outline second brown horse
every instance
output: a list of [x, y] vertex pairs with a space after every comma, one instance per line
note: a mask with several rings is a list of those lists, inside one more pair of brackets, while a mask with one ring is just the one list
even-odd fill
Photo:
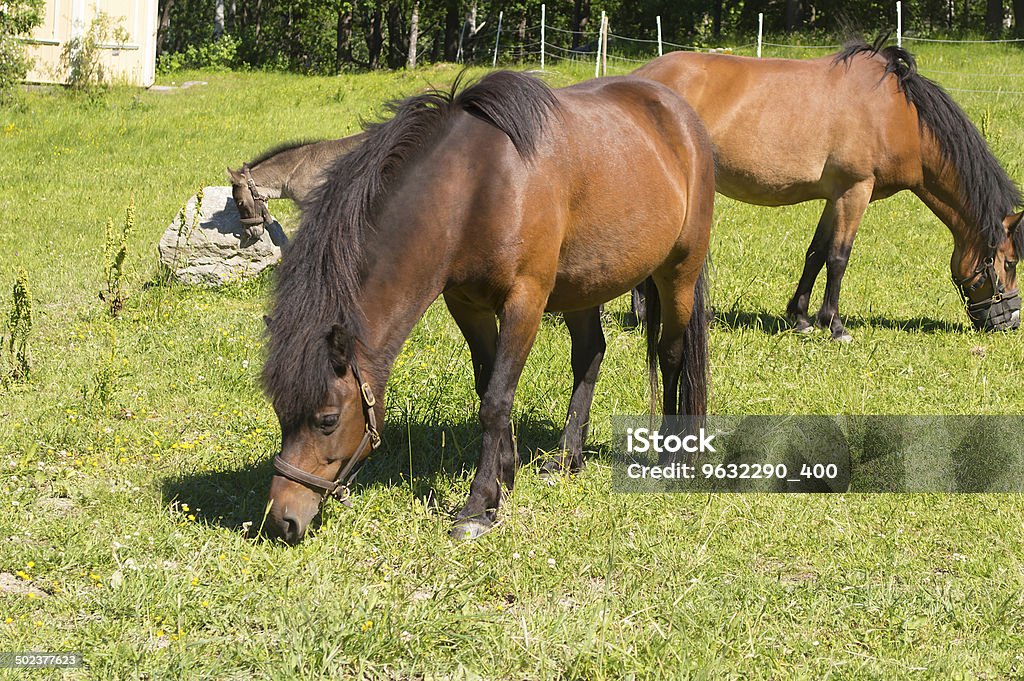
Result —
[[868, 204], [903, 190], [913, 191], [949, 229], [955, 239], [950, 269], [975, 327], [987, 329], [1017, 328], [1021, 311], [1014, 266], [1024, 246], [1024, 230], [1019, 228], [1021, 195], [962, 109], [937, 85], [918, 74], [912, 55], [899, 47], [851, 43], [839, 54], [814, 60], [765, 59], [677, 52], [656, 59], [633, 73], [663, 83], [682, 95], [700, 115], [712, 138], [718, 161], [717, 190], [723, 194], [746, 203], [777, 206], [824, 198], [826, 205], [806, 254], [803, 272], [787, 310], [799, 331], [813, 328], [808, 313], [810, 293], [823, 265], [827, 275], [822, 305], [813, 321], [841, 341], [850, 339], [839, 316], [840, 286], [860, 220]]

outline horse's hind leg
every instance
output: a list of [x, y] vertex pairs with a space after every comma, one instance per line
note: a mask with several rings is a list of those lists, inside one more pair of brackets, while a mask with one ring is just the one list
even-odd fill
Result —
[[572, 340], [571, 359], [574, 383], [563, 433], [561, 438], [559, 459], [548, 461], [543, 465], [541, 471], [548, 474], [564, 471], [576, 472], [583, 468], [582, 450], [589, 427], [589, 419], [595, 386], [606, 345], [601, 325], [599, 307], [565, 313], [564, 319]]
[[828, 201], [822, 214], [811, 242], [806, 252], [804, 267], [796, 290], [787, 307], [787, 313], [797, 332], [808, 332], [814, 328], [808, 314], [810, 297], [817, 277], [825, 263], [836, 225], [835, 202]]
[[486, 532], [493, 524], [504, 489], [512, 489], [518, 460], [516, 448], [510, 425], [510, 419], [516, 388], [528, 355], [533, 345], [550, 288], [529, 280], [519, 282], [507, 296], [499, 316], [500, 322], [494, 366], [482, 399], [479, 413], [483, 432], [482, 449], [477, 470], [471, 485], [469, 498], [458, 515], [451, 536], [456, 539], [472, 539]]
[[836, 225], [826, 259], [827, 275], [826, 286], [821, 307], [816, 317], [816, 325], [829, 329], [833, 339], [847, 342], [853, 339], [846, 331], [839, 314], [839, 301], [841, 284], [855, 236], [864, 212], [870, 201], [873, 189], [873, 179], [855, 185], [842, 194], [835, 202]]

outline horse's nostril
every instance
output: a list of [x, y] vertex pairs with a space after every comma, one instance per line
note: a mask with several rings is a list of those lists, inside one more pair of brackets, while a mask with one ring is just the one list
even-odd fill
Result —
[[282, 515], [281, 537], [287, 542], [293, 544], [297, 543], [301, 540], [304, 533], [301, 523], [297, 518], [289, 514]]

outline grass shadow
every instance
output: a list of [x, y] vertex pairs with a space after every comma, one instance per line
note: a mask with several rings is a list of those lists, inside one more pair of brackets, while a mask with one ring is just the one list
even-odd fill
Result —
[[[896, 319], [883, 315], [873, 315], [867, 316], [851, 315], [842, 317], [845, 326], [849, 329], [866, 328], [870, 327], [909, 332], [917, 332], [929, 334], [962, 332], [966, 327], [962, 324], [920, 316], [903, 319]], [[758, 311], [734, 309], [723, 311], [716, 311], [714, 317], [716, 323], [730, 330], [748, 329], [762, 332], [769, 335], [774, 335], [792, 331], [792, 325], [785, 316]]]
[[[391, 487], [411, 485], [414, 495], [429, 507], [436, 498], [439, 482], [473, 473], [480, 453], [481, 429], [475, 418], [458, 423], [443, 423], [392, 419], [384, 426], [382, 447], [369, 458], [360, 471], [353, 488], [355, 494], [366, 488], [378, 486]], [[198, 519], [211, 525], [236, 531], [251, 527], [251, 535], [260, 527], [266, 507], [268, 489], [274, 470], [269, 455], [265, 460], [239, 468], [190, 474], [162, 480], [161, 488], [164, 504], [170, 504], [176, 499], [187, 499]], [[523, 467], [535, 465], [539, 452], [556, 450], [561, 432], [561, 425], [526, 414], [516, 419], [515, 423], [518, 446]]]

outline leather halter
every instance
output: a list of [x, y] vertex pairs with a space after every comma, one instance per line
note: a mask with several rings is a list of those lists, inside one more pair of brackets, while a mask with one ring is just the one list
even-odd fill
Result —
[[[979, 263], [971, 275], [959, 279], [954, 276], [953, 281], [961, 295], [968, 315], [977, 328], [1004, 328], [1011, 320], [1015, 301], [1016, 309], [1020, 309], [1018, 288], [1007, 290], [994, 269], [995, 254], [991, 254]], [[990, 283], [993, 291], [991, 297], [978, 301], [971, 301], [970, 294], [982, 287], [985, 283]]]
[[260, 193], [250, 171], [249, 165], [243, 165], [241, 174], [245, 180], [255, 206], [259, 213], [259, 217], [240, 218], [240, 223], [248, 227], [264, 224], [269, 225], [272, 220], [269, 209], [268, 197]]
[[350, 486], [358, 471], [358, 466], [365, 460], [364, 455], [380, 446], [381, 439], [377, 426], [374, 410], [376, 400], [369, 383], [362, 380], [357, 364], [354, 360], [348, 365], [359, 386], [360, 397], [365, 421], [365, 431], [362, 439], [351, 457], [333, 480], [308, 473], [285, 461], [279, 452], [274, 458], [273, 464], [277, 474], [307, 487], [326, 497], [330, 496], [349, 506]]

